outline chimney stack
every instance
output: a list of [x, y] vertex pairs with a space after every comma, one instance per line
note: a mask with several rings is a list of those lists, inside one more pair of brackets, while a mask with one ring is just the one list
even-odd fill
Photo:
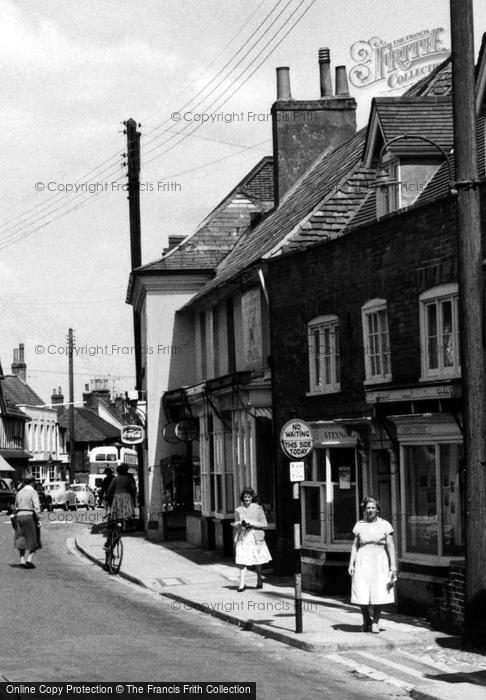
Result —
[[51, 397], [51, 405], [56, 405], [63, 404], [64, 402], [64, 397], [62, 393], [62, 389], [59, 385], [58, 390], [56, 394], [56, 390], [54, 387]]
[[286, 101], [292, 99], [291, 95], [290, 82], [289, 67], [276, 67], [277, 83], [277, 101]]
[[285, 194], [308, 169], [314, 161], [324, 153], [328, 154], [354, 136], [356, 132], [356, 102], [349, 94], [345, 66], [337, 67], [336, 95], [332, 93], [330, 53], [328, 48], [321, 48], [318, 52], [320, 80], [320, 95], [318, 99], [310, 100], [296, 100], [291, 97], [290, 88], [289, 67], [277, 67], [277, 98], [271, 109], [272, 121], [275, 203], [277, 207]]
[[346, 66], [342, 65], [336, 67], [336, 97], [349, 97], [349, 88], [346, 70]]
[[320, 92], [321, 98], [332, 97], [332, 84], [330, 66], [330, 52], [329, 48], [320, 48], [318, 56], [319, 58], [320, 86]]
[[11, 366], [13, 376], [16, 376], [24, 382], [26, 381], [26, 365], [24, 361], [24, 344], [20, 343], [18, 349], [14, 349], [13, 354], [13, 362]]

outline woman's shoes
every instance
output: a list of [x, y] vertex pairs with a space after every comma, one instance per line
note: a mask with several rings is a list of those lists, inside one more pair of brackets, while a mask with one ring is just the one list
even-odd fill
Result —
[[371, 632], [374, 634], [379, 634], [379, 624], [377, 623], [372, 623], [371, 628]]
[[242, 585], [241, 587], [241, 585], [237, 588], [237, 592], [242, 592], [246, 590], [246, 585]]

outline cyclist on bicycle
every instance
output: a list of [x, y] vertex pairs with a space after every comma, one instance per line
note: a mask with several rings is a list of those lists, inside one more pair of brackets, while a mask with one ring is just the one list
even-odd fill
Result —
[[117, 475], [111, 482], [106, 493], [106, 500], [109, 505], [108, 510], [109, 519], [120, 521], [124, 524], [132, 519], [134, 515], [137, 492], [135, 482], [132, 476], [128, 474], [128, 467], [120, 464], [117, 468]]

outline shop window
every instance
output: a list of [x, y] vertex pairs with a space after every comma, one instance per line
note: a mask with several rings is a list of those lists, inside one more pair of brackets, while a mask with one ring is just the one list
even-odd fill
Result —
[[405, 546], [406, 552], [437, 556], [456, 556], [464, 554], [464, 537], [459, 479], [462, 454], [462, 446], [458, 444], [432, 444], [412, 445], [403, 447], [404, 453], [405, 485]]
[[437, 286], [419, 296], [420, 308], [422, 371], [422, 379], [460, 376], [461, 371], [460, 362], [460, 344], [458, 310], [458, 293], [456, 284]]
[[391, 363], [387, 304], [385, 300], [375, 299], [366, 303], [362, 308], [362, 318], [365, 364], [366, 383], [377, 383], [391, 380]]
[[317, 545], [337, 545], [351, 542], [353, 538], [352, 530], [358, 517], [358, 502], [356, 449], [347, 447], [336, 447], [334, 448], [316, 449], [313, 454], [312, 465], [307, 466], [306, 479], [302, 484], [302, 504], [303, 544], [308, 546]]
[[235, 505], [234, 500], [234, 485], [232, 449], [232, 412], [226, 410], [220, 415], [208, 416], [207, 420], [208, 432], [208, 467], [201, 475], [202, 480], [207, 482], [202, 494], [203, 504], [202, 509], [205, 515], [214, 514], [226, 515], [234, 512]]
[[337, 316], [333, 315], [319, 316], [308, 323], [308, 350], [310, 385], [310, 393], [331, 393], [340, 391], [340, 366], [339, 343], [339, 325]]

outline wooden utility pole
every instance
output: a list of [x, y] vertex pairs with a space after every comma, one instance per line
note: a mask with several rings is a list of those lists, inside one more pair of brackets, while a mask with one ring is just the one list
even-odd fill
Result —
[[68, 347], [69, 369], [69, 400], [70, 406], [69, 410], [70, 426], [69, 430], [70, 438], [70, 452], [69, 479], [70, 483], [73, 483], [75, 479], [75, 418], [74, 395], [74, 370], [73, 365], [74, 343], [73, 329], [70, 327], [68, 335]]
[[[140, 211], [140, 183], [139, 179], [140, 169], [140, 134], [137, 130], [137, 122], [131, 118], [124, 122], [126, 128], [127, 142], [128, 188], [130, 234], [131, 266], [132, 273], [137, 268], [141, 266], [141, 234]], [[141, 373], [141, 333], [140, 316], [138, 310], [133, 305], [133, 317], [135, 358], [136, 388], [139, 392], [142, 388]], [[137, 448], [138, 462], [139, 496], [140, 510], [144, 510], [144, 479], [143, 446], [138, 444]], [[140, 514], [143, 522], [143, 513]]]
[[486, 487], [485, 414], [485, 381], [484, 377], [482, 256], [478, 170], [477, 162], [473, 16], [472, 0], [450, 0], [454, 129], [454, 148], [456, 172], [457, 208], [457, 232], [461, 329], [461, 358], [464, 416], [464, 443], [466, 478], [465, 518], [466, 526], [466, 595], [465, 636], [470, 641], [484, 640], [486, 627], [484, 598], [486, 591]]

